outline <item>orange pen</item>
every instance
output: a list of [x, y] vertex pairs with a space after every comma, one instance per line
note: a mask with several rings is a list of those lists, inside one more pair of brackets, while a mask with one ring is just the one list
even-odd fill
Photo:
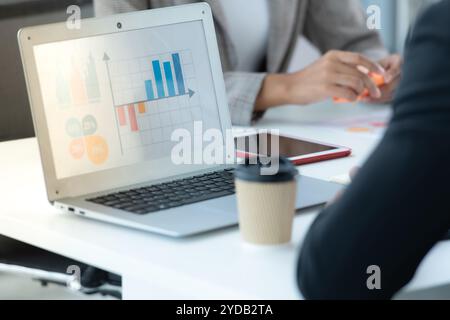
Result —
[[[385, 80], [383, 76], [383, 75], [377, 73], [369, 72], [369, 74], [368, 74], [372, 81], [379, 87], [383, 86], [385, 84]], [[336, 103], [348, 103], [352, 101], [350, 101], [344, 98], [335, 97], [333, 100]], [[357, 101], [359, 101], [363, 99], [364, 98], [369, 96], [369, 92], [368, 89], [365, 89], [362, 94], [358, 97]]]

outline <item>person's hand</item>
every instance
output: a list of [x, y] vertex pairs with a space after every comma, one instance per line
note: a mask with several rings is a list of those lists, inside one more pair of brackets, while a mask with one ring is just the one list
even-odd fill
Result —
[[274, 106], [290, 104], [306, 105], [324, 100], [330, 98], [337, 97], [346, 99], [350, 101], [356, 101], [360, 94], [367, 88], [371, 99], [380, 99], [382, 95], [381, 92], [367, 74], [361, 71], [361, 67], [366, 70], [384, 75], [384, 69], [378, 63], [374, 62], [358, 53], [338, 51], [330, 51], [323, 56], [317, 61], [303, 70], [290, 74], [273, 74], [267, 76], [256, 102], [255, 111], [262, 111]]
[[402, 56], [395, 54], [382, 59], [379, 63], [386, 71], [384, 76], [386, 84], [379, 88], [382, 94], [380, 98], [367, 97], [363, 99], [364, 102], [381, 104], [388, 103], [392, 101], [396, 90], [400, 81], [401, 75], [401, 69], [403, 62]]

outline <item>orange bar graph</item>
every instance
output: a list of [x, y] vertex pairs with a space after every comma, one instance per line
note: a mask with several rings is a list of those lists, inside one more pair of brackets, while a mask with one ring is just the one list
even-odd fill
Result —
[[140, 114], [144, 114], [146, 112], [146, 108], [145, 103], [141, 102], [143, 103], [139, 103], [138, 105], [138, 109]]
[[70, 80], [71, 86], [72, 95], [74, 102], [74, 104], [78, 106], [81, 105], [86, 105], [87, 103], [87, 94], [86, 89], [84, 85], [81, 73], [79, 70], [78, 66], [74, 64], [72, 67], [72, 71]]
[[126, 119], [125, 111], [123, 106], [118, 108], [118, 113], [119, 125], [121, 126], [125, 126], [127, 124]]
[[128, 106], [128, 112], [130, 121], [131, 131], [135, 132], [138, 131], [139, 131], [138, 124], [136, 116], [136, 112], [135, 108], [133, 104], [129, 105]]

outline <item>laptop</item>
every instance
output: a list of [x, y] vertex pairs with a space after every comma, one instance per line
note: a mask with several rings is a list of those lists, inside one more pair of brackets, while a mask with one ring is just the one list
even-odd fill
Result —
[[[174, 237], [184, 237], [235, 225], [238, 221], [233, 179], [233, 165], [199, 164], [175, 164], [172, 160], [173, 132], [180, 129], [196, 137], [195, 124], [201, 122], [205, 129], [215, 129], [224, 134], [231, 126], [223, 76], [211, 10], [206, 3], [142, 11], [94, 19], [81, 20], [80, 28], [62, 23], [25, 28], [19, 31], [18, 37], [36, 133], [39, 145], [46, 185], [48, 200], [59, 209], [66, 213]], [[320, 205], [332, 198], [341, 186], [301, 176], [299, 180], [297, 209]]]

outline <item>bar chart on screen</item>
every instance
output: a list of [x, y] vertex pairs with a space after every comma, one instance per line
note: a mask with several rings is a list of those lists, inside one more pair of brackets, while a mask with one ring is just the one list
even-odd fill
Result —
[[159, 153], [164, 154], [171, 147], [170, 143], [171, 133], [175, 130], [181, 128], [189, 129], [195, 121], [202, 121], [202, 113], [200, 105], [200, 96], [197, 90], [194, 64], [190, 50], [171, 52], [154, 55], [143, 56], [129, 59], [114, 60], [113, 55], [108, 53], [104, 53], [103, 60], [106, 65], [109, 77], [112, 96], [117, 121], [118, 133], [120, 138], [122, 154], [140, 148], [151, 149], [152, 154]]
[[74, 106], [78, 107], [98, 103], [101, 99], [100, 88], [95, 61], [91, 52], [87, 57], [71, 57], [70, 62], [65, 65], [58, 65], [55, 78], [55, 84], [57, 103], [61, 109], [66, 109]]

